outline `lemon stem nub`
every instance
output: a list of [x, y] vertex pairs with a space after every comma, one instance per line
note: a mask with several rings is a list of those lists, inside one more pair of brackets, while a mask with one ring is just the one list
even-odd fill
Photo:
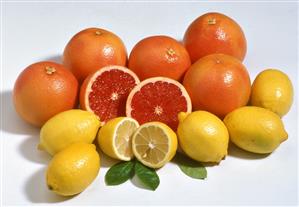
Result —
[[44, 146], [43, 148], [42, 144], [38, 144], [37, 149], [40, 150], [44, 150]]
[[178, 114], [178, 118], [179, 122], [183, 122], [183, 121], [188, 115], [188, 113], [182, 112], [181, 112]]

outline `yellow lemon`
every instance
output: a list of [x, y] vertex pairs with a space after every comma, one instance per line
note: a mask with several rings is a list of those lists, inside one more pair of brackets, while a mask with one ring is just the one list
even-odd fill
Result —
[[254, 81], [252, 86], [251, 97], [250, 101], [252, 106], [257, 106], [265, 108], [270, 110], [276, 113], [281, 117], [286, 114], [289, 110], [292, 104], [293, 100], [293, 87], [291, 82], [287, 75], [281, 71], [274, 69], [268, 69], [263, 71], [258, 75]]
[[93, 181], [97, 176], [99, 171], [100, 165], [100, 158], [98, 154], [94, 145], [81, 142], [76, 143], [72, 144], [56, 154], [50, 162], [46, 174], [46, 180], [48, 188], [52, 191], [60, 195], [69, 196], [77, 194], [85, 190]]
[[100, 129], [98, 134], [97, 139], [99, 146], [104, 153], [113, 158], [126, 161], [130, 160], [134, 157], [132, 150], [132, 137], [134, 133], [139, 126], [138, 122], [132, 118], [124, 117], [119, 117], [110, 120]]
[[183, 151], [191, 158], [198, 161], [203, 162], [220, 162], [227, 154], [228, 147], [229, 137], [228, 131], [223, 122], [216, 116], [211, 113], [204, 111], [196, 111], [189, 114], [182, 112], [179, 113], [179, 123], [177, 132], [178, 136], [179, 144]]
[[276, 149], [280, 144], [288, 138], [288, 135], [284, 128], [283, 124], [279, 116], [273, 112], [267, 109], [262, 108], [253, 106], [248, 106], [239, 108], [233, 111], [226, 116], [224, 120], [229, 132], [231, 141], [239, 147], [245, 150], [256, 153], [270, 153]]
[[46, 122], [41, 129], [40, 134], [40, 142], [38, 148], [41, 149], [46, 150], [49, 154], [53, 155], [69, 145], [75, 142], [82, 141], [80, 142], [92, 143], [96, 136], [98, 130], [100, 126], [100, 122], [94, 114], [90, 112], [77, 109], [73, 109], [58, 114], [53, 117]]
[[176, 152], [177, 148], [177, 137], [175, 132], [169, 127], [165, 124], [160, 122], [149, 122], [140, 126], [136, 131], [133, 136], [132, 141], [132, 146], [133, 152], [136, 158], [142, 163], [147, 166], [151, 168], [159, 168], [163, 166], [173, 158]]

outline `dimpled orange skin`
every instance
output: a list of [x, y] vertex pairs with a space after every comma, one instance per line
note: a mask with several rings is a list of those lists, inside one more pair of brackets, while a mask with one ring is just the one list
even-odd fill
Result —
[[90, 74], [103, 67], [109, 65], [118, 65], [125, 66], [127, 61], [127, 54], [125, 46], [121, 39], [117, 36], [111, 32], [103, 29], [97, 28], [88, 28], [78, 33], [70, 40], [65, 48], [63, 55], [63, 64], [72, 71], [80, 83]]
[[152, 77], [161, 76], [171, 78], [177, 80], [181, 80], [186, 70], [190, 67], [191, 63], [189, 55], [187, 51], [181, 43], [170, 37], [166, 36], [152, 36], [144, 39], [140, 41], [135, 45], [130, 54], [128, 68], [135, 72], [141, 81], [142, 80]]
[[[67, 69], [63, 65], [51, 62], [38, 62], [27, 67], [18, 77], [15, 83], [13, 91], [13, 100], [16, 111], [24, 120], [33, 125], [39, 127], [43, 125], [50, 118], [58, 113], [74, 108], [77, 104], [78, 82], [72, 73]], [[55, 71], [52, 71], [54, 67]]]
[[237, 108], [247, 104], [250, 96], [251, 87], [250, 78], [246, 68], [239, 60], [231, 56], [220, 54], [213, 54], [204, 57], [194, 63], [186, 73], [183, 82], [184, 85], [191, 98], [193, 106], [193, 110], [206, 110], [216, 115], [221, 118], [225, 118], [225, 115]]
[[230, 55], [235, 57], [241, 61], [243, 61], [246, 54], [247, 49], [247, 45], [245, 36], [241, 28], [234, 20], [223, 14], [217, 13], [207, 13], [197, 18], [195, 21], [193, 21], [185, 33], [183, 42], [186, 48], [189, 53], [192, 63], [205, 56], [211, 54], [216, 53], [220, 53]]

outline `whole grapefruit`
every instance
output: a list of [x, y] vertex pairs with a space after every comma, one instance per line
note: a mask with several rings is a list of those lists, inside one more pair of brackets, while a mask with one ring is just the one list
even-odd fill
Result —
[[185, 72], [191, 65], [189, 54], [182, 44], [170, 37], [166, 36], [152, 36], [144, 39], [140, 41], [135, 45], [130, 54], [128, 67], [137, 74], [140, 80], [159, 76], [171, 78], [175, 80], [180, 80], [183, 76]]
[[29, 66], [24, 70], [21, 73], [16, 80], [13, 91], [13, 100], [16, 111], [23, 119], [33, 125], [40, 127], [49, 119], [58, 113], [74, 108], [77, 104], [78, 82], [72, 73], [61, 65], [53, 62], [39, 62]]
[[229, 17], [223, 14], [219, 13], [207, 13], [194, 20], [190, 25], [185, 33], [183, 42], [185, 46], [189, 53], [192, 63], [205, 56], [210, 54], [217, 53], [221, 53], [233, 56], [242, 61], [244, 58], [246, 53], [247, 47], [246, 39], [244, 33], [238, 23]]
[[194, 110], [206, 110], [222, 118], [228, 113], [237, 108], [246, 105], [250, 96], [251, 87], [250, 78], [246, 68], [239, 60], [231, 56], [220, 54], [213, 54], [204, 57], [194, 63], [186, 73], [183, 82], [184, 85], [191, 98]]
[[121, 39], [118, 36], [111, 32], [103, 29], [97, 28], [89, 28], [80, 32], [73, 36], [66, 46], [64, 50], [63, 57], [63, 64], [72, 71], [80, 83], [90, 74], [103, 67], [109, 65], [118, 65], [125, 66], [127, 59], [127, 54], [125, 46]]

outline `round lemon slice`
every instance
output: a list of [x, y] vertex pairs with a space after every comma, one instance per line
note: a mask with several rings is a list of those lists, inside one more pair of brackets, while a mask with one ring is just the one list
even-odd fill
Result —
[[138, 122], [132, 118], [124, 117], [119, 117], [110, 120], [100, 129], [97, 138], [100, 149], [106, 154], [111, 157], [117, 159], [127, 161], [131, 160], [134, 156], [132, 149], [132, 136], [136, 130], [139, 126]]
[[159, 168], [163, 166], [173, 158], [176, 152], [178, 143], [176, 133], [169, 127], [165, 124], [160, 122], [149, 122], [140, 126], [136, 131], [133, 136], [132, 141], [132, 146], [133, 152], [135, 156], [140, 162], [149, 167], [154, 168]]

